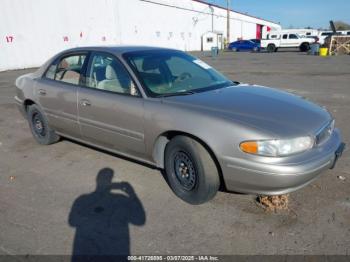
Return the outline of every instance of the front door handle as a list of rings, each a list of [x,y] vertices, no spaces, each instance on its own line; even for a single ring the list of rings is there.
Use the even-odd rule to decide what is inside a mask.
[[[86,99],[80,101],[81,106],[88,107],[86,106],[91,106],[91,102],[88,100],[84,100]]]
[[[38,91],[40,95],[45,96],[46,94],[46,90],[42,89],[39,89]]]

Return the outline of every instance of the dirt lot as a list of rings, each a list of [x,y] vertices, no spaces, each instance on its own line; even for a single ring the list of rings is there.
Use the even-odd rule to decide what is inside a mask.
[[[189,206],[174,196],[159,171],[67,140],[51,146],[39,146],[32,138],[27,124],[13,104],[15,78],[33,70],[0,72],[0,248],[0,254],[70,254],[88,250],[93,253],[130,252],[134,254],[316,254],[350,254],[350,155],[347,149],[334,171],[326,171],[320,179],[303,189],[290,195],[290,210],[277,213],[266,213],[256,205],[254,196],[225,193],[221,192],[211,202],[201,206]],[[327,107],[336,116],[337,126],[342,129],[345,142],[350,143],[350,60],[348,56],[325,58],[308,56],[295,52],[280,52],[275,54],[226,53],[215,59],[199,54],[203,59],[235,80],[276,87],[298,94]],[[116,190],[107,193],[96,186],[96,176],[101,173],[112,175]],[[128,198],[118,190],[123,185],[132,196]],[[85,219],[78,219],[83,212]]]

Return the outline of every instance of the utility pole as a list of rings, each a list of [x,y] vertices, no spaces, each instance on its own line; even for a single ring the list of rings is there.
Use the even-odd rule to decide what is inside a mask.
[[[227,46],[230,42],[230,15],[231,7],[230,9],[231,5],[231,0],[227,0],[227,38],[226,42],[227,40]]]
[[[212,17],[211,16],[212,20],[212,30],[210,31],[214,32],[214,8],[210,5],[209,7],[211,11],[211,15]]]

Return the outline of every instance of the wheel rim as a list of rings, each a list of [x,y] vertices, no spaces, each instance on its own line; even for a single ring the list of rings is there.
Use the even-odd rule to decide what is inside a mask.
[[[41,137],[45,137],[46,133],[45,125],[44,124],[43,119],[40,113],[35,113],[32,118],[32,122],[34,131],[37,136]]]
[[[175,154],[174,161],[174,169],[176,176],[178,180],[182,186],[186,191],[190,191],[193,190],[196,184],[197,180],[197,176],[195,168],[192,159],[184,152],[180,151]]]

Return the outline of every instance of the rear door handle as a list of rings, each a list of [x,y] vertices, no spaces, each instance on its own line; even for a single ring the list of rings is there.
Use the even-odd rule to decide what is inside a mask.
[[[81,106],[88,107],[86,106],[91,106],[91,102],[88,100],[84,100],[86,99],[80,101]]]
[[[41,95],[45,96],[46,94],[46,90],[42,89],[39,89],[38,91],[40,95]]]

